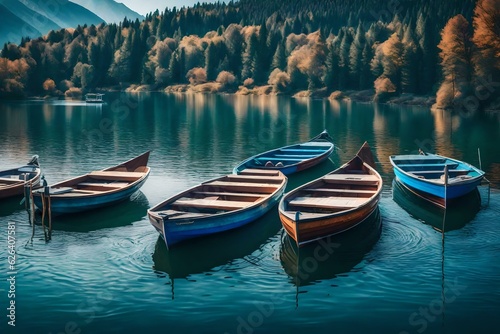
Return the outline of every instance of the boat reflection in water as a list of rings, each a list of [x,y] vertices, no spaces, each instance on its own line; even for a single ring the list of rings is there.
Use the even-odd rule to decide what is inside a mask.
[[[378,208],[361,223],[355,227],[343,233],[322,239],[316,242],[301,247],[299,251],[295,241],[284,232],[281,240],[280,257],[281,263],[285,271],[292,279],[293,284],[298,287],[313,284],[317,281],[333,278],[340,274],[352,271],[355,266],[361,262],[365,256],[373,247],[380,237],[382,221],[379,209]]]
[[[25,209],[25,206],[20,204],[22,197],[12,197],[8,198],[5,198],[0,200],[0,217],[8,216],[16,212],[16,211],[20,211]]]
[[[478,189],[476,189],[464,196],[455,199],[447,205],[446,209],[432,204],[405,186],[395,178],[393,181],[393,199],[397,204],[415,218],[441,232],[445,232],[460,229],[473,219],[481,207],[481,200]]]
[[[130,197],[130,200],[111,206],[97,209],[83,213],[57,216],[53,220],[52,229],[73,232],[85,232],[107,228],[111,228],[123,226],[131,224],[140,220],[147,215],[147,210],[149,207],[149,202],[146,196],[140,190]]]
[[[260,262],[263,252],[256,252],[257,256],[252,255],[260,246],[266,244],[268,239],[276,235],[281,227],[277,211],[274,208],[254,222],[240,228],[200,238],[193,239],[186,243],[182,243],[168,250],[161,236],[157,240],[152,258],[154,263],[153,269],[160,275],[168,274],[173,286],[175,278],[186,278],[191,275],[213,271],[227,270],[237,270],[232,266],[253,265],[260,266]],[[241,263],[235,264],[237,259],[242,259]],[[231,264],[231,268],[225,268]],[[172,298],[174,297],[172,286]]]

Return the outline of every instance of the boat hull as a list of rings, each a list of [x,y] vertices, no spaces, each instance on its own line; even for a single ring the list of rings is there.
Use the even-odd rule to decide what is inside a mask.
[[[445,206],[448,201],[456,199],[466,195],[475,190],[482,180],[484,176],[484,172],[471,165],[461,161],[437,155],[429,154],[423,156],[419,155],[401,156],[391,156],[390,160],[393,167],[394,173],[398,181],[411,190],[417,192],[420,196],[437,205]],[[444,165],[456,165],[448,169],[448,180],[445,184],[442,178],[437,178],[441,175],[444,175]],[[431,173],[433,177],[422,176],[421,173]],[[420,163],[426,160],[432,160],[428,165]],[[454,177],[458,172],[462,172],[461,176]],[[440,160],[438,164],[434,163]],[[406,170],[401,167],[405,166]],[[424,172],[421,170],[429,170]]]
[[[409,176],[406,173],[402,172],[398,169],[394,169],[395,176],[397,177],[399,181],[409,187],[418,191],[426,193],[437,197],[443,199],[452,199],[460,197],[465,195],[469,193],[475,189],[481,182],[481,178],[475,178],[455,185],[451,184],[446,186],[429,182],[424,181],[420,179]]]
[[[52,214],[66,214],[77,213],[100,208],[115,204],[128,199],[141,188],[147,179],[147,175],[141,181],[134,185],[119,192],[112,193],[93,196],[86,196],[69,198],[65,197],[51,196],[51,210]],[[42,200],[40,195],[33,197],[36,206],[39,210],[43,210]]]
[[[383,182],[379,174],[375,169],[375,163],[369,145],[365,142],[354,158],[336,170],[291,191],[284,196],[279,205],[279,214],[281,222],[286,232],[296,243],[299,247],[350,230],[362,222],[377,209]]]
[[[240,227],[254,221],[262,216],[277,204],[283,194],[286,187],[286,182],[283,187],[266,200],[245,210],[231,212],[204,218],[189,219],[169,221],[151,213],[148,215],[151,223],[160,234],[165,242],[168,248],[183,241],[204,236],[222,232]]]
[[[298,243],[299,247],[330,236],[336,235],[349,230],[361,223],[376,210],[378,206],[379,197],[375,197],[365,205],[355,210],[337,215],[333,215],[318,219],[299,220],[299,222],[280,212],[280,219],[283,226],[288,235]]]
[[[1,199],[18,196],[22,196],[24,193],[24,188],[25,184],[24,182],[20,182],[10,186],[2,187],[0,187],[0,199]],[[35,175],[30,179],[27,181],[31,181],[32,187],[36,187],[39,185],[41,177],[41,171],[39,167],[34,168],[34,170]],[[31,167],[33,166],[31,166],[24,166],[20,168]],[[16,169],[11,171],[13,171],[13,172],[18,170]]]
[[[325,131],[308,142],[300,144],[295,144],[271,150],[251,157],[245,160],[233,169],[233,174],[238,174],[245,169],[258,169],[279,171],[285,175],[290,175],[310,168],[319,164],[328,159],[334,149],[334,145],[324,139],[330,138],[327,132]],[[284,166],[266,166],[264,163],[267,157],[275,163],[284,162]],[[291,156],[281,150],[283,150],[292,151]],[[257,159],[261,159],[261,164],[256,163]],[[281,159],[275,154],[281,154]]]
[[[149,151],[118,165],[110,167],[101,171],[94,171],[88,174],[78,176],[72,179],[63,181],[33,192],[33,199],[35,204],[39,210],[43,210],[43,205],[42,197],[48,192],[50,199],[50,210],[53,215],[77,213],[95,209],[111,205],[126,200],[141,188],[146,181],[150,173],[150,169],[147,165],[149,157]],[[120,182],[125,183],[118,186],[109,185],[114,182]],[[103,183],[93,183],[95,180],[107,181]]]

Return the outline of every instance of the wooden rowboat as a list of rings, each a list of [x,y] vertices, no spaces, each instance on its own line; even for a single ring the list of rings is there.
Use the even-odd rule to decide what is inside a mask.
[[[147,165],[149,157],[149,151],[137,157],[118,165],[102,170],[96,171],[51,185],[33,192],[35,205],[41,210],[43,209],[43,198],[50,197],[50,208],[52,213],[57,214],[75,213],[94,209],[110,205],[127,199],[138,190],[145,182],[150,173],[150,169]]]
[[[287,179],[281,172],[251,169],[243,170],[239,175],[232,174],[214,179],[203,183],[178,194],[162,202],[148,211],[149,220],[165,241],[167,249],[180,242],[193,238],[216,233],[236,228],[251,222],[262,216],[278,202],[285,190]]]
[[[27,182],[31,182],[32,187],[36,187],[40,181],[41,171],[38,160],[38,156],[35,155],[26,165],[17,168],[1,171],[0,172],[0,199],[9,197],[22,195],[24,192],[24,187]]]
[[[279,213],[282,224],[289,236],[294,239],[299,247],[311,242],[349,230],[359,224],[373,212],[377,207],[383,183],[380,175],[375,169],[374,159],[366,141],[355,157],[344,165],[332,172],[308,183],[286,194],[279,204]]]
[[[362,223],[344,233],[323,239],[321,243],[311,244],[298,248],[295,241],[287,235],[282,236],[279,256],[283,269],[290,277],[295,286],[304,286],[317,283],[322,280],[328,280],[342,274],[350,272],[355,267],[359,264],[380,238],[382,225],[380,211],[377,207]],[[311,259],[316,259],[319,265],[315,266],[315,270],[311,270]],[[322,254],[319,258],[317,254]]]
[[[434,154],[424,153],[423,154],[403,155],[394,155],[390,157],[390,161],[393,166],[394,173],[400,183],[416,192],[430,202],[439,206],[446,207],[448,202],[465,195],[476,189],[481,182],[485,173],[481,170],[467,163],[454,159]]]
[[[280,170],[284,175],[289,175],[312,167],[324,161],[330,156],[334,149],[334,144],[330,142],[331,138],[327,131],[325,130],[317,136],[306,142],[283,147],[271,150],[251,157],[245,160],[233,169],[233,174],[239,174],[243,169],[249,169]]]

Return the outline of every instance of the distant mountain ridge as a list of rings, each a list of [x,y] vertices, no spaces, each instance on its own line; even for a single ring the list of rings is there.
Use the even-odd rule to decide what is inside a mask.
[[[50,31],[70,27],[77,27],[78,25],[91,24],[97,25],[106,21],[84,7],[67,0],[2,0],[0,3],[0,30],[0,45],[9,42],[18,44],[23,37],[35,38],[46,34]]]
[[[75,28],[79,25],[97,25],[103,22],[117,23],[121,21],[126,17],[130,20],[138,19],[142,21],[144,17],[125,6],[112,0],[0,0],[0,47],[5,43],[10,42],[18,44],[23,37],[35,38],[47,34],[49,31],[72,27]]]
[[[97,25],[105,21],[101,18],[87,9],[77,4],[67,0],[17,0],[36,13],[37,15],[32,18],[32,20],[43,19],[43,17],[47,18],[53,21],[61,28],[75,27],[79,25],[87,24],[88,25],[93,24]],[[42,31],[43,35],[49,31]]]
[[[113,0],[69,0],[89,10],[104,19],[108,23],[118,23],[122,21],[126,16],[128,20],[140,19],[138,20],[142,21],[145,17],[132,10],[122,3],[119,3]]]

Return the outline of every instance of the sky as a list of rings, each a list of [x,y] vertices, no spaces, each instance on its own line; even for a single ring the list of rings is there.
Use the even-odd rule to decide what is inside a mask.
[[[154,12],[157,8],[161,13],[166,7],[171,8],[175,6],[179,8],[183,6],[188,7],[193,5],[199,2],[214,2],[209,0],[115,0],[116,2],[120,2],[126,5],[126,6],[140,14],[144,15],[150,12]]]

